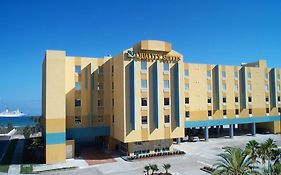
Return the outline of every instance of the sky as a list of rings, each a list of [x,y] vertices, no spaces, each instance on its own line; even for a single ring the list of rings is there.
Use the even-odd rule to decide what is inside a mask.
[[[23,0],[0,0],[0,112],[6,108],[13,109],[20,108],[23,112],[33,115],[41,115],[41,110],[42,66],[45,50],[49,49],[58,50],[66,50],[68,56],[78,56],[101,57],[110,54],[115,55],[132,46],[141,40],[152,39],[171,42],[173,49],[183,54],[185,62],[215,64],[238,65],[242,62],[251,62],[260,59],[266,59],[269,67],[281,68],[281,0],[179,0],[175,1],[169,0],[123,0],[102,0],[98,1],[88,0]]]

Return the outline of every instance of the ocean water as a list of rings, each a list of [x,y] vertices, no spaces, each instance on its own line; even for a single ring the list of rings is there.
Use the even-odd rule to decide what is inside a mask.
[[[9,122],[10,123],[15,127],[18,127],[30,125],[31,126],[35,126],[36,122],[35,124],[34,118],[37,118],[35,117],[0,117],[0,125],[5,126],[7,126]]]

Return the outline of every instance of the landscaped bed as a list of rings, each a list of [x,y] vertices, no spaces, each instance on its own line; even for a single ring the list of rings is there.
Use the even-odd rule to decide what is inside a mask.
[[[128,156],[124,157],[124,159],[130,161],[138,159],[148,158],[153,157],[165,156],[172,155],[181,155],[186,153],[183,151],[175,150],[173,151],[163,151],[152,153],[138,154],[140,155]]]
[[[13,156],[17,143],[18,139],[13,139],[15,140],[11,140],[9,143],[8,148],[5,154],[5,156],[4,156],[0,165],[0,172],[2,172],[7,173],[9,169],[9,166],[12,160]]]

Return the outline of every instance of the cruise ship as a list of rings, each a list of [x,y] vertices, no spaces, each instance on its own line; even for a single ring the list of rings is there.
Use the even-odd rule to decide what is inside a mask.
[[[6,110],[0,113],[0,118],[3,117],[22,117],[27,116],[27,115],[19,111],[19,109],[15,111],[9,111],[7,108]]]

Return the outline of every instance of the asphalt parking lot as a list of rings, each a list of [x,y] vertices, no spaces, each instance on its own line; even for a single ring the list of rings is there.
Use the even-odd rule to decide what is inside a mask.
[[[240,136],[236,136],[232,139],[227,137],[215,138],[210,138],[208,142],[203,141],[197,142],[185,142],[178,145],[174,145],[174,148],[185,151],[187,153],[184,155],[165,157],[153,158],[131,162],[126,162],[120,158],[116,158],[116,162],[104,164],[94,165],[87,168],[72,170],[68,171],[50,172],[45,174],[54,174],[71,175],[77,174],[82,175],[86,174],[103,175],[143,175],[144,166],[150,163],[153,164],[157,164],[161,172],[163,172],[162,163],[169,163],[172,165],[171,170],[172,175],[205,175],[207,174],[199,169],[206,165],[211,165],[215,162],[217,158],[217,154],[222,152],[222,147],[228,146],[244,148],[244,147],[248,141],[254,139],[261,142],[269,138],[271,138],[276,141],[277,145],[281,147],[281,135],[276,135],[272,134],[264,135],[258,134],[255,136],[246,135]]]

